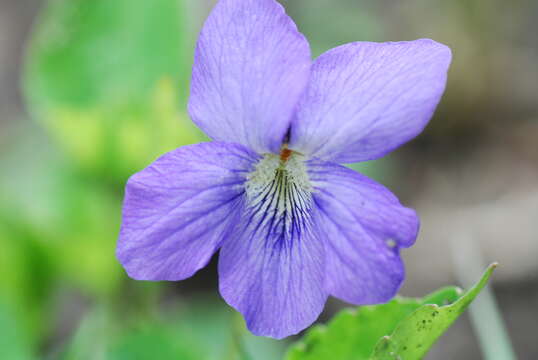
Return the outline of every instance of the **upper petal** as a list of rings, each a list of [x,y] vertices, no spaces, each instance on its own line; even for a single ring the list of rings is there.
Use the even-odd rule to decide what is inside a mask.
[[[284,170],[278,170],[273,181],[268,181],[266,186],[251,188],[247,187],[247,195],[243,212],[238,215],[237,226],[233,235],[223,245],[220,251],[219,266],[219,276],[220,292],[226,301],[244,315],[248,327],[253,334],[281,338],[295,334],[312,324],[322,311],[327,295],[323,285],[325,266],[324,246],[312,217],[313,212],[311,194],[293,179],[293,174]]]
[[[404,278],[404,267],[399,255],[399,248],[411,246],[416,239],[419,223],[415,211],[402,206],[394,195],[387,189],[364,176],[352,170],[339,165],[320,161],[310,161],[309,166],[310,178],[316,190],[313,197],[317,208],[319,231],[326,240],[326,270],[325,287],[330,294],[353,304],[373,304],[387,301],[395,295]]]
[[[209,136],[215,140],[234,142],[249,146],[260,153],[278,151],[289,127],[293,110],[308,81],[311,60],[309,44],[293,22],[286,14],[282,6],[273,0],[220,0],[208,18],[201,32],[196,49],[192,76],[189,112],[194,122]]]
[[[448,67],[451,60],[451,53],[448,47],[428,39],[407,42],[381,43],[359,42],[340,46],[321,55],[314,63],[309,84],[298,106],[297,115],[292,124],[290,147],[300,152],[316,157],[341,163],[350,163],[378,158],[413,138],[421,132],[431,117],[441,97],[445,87]]]
[[[243,193],[245,177],[257,159],[257,155],[240,145],[212,142],[186,146],[165,154],[148,167],[130,178],[126,186],[122,222],[117,250],[117,256],[129,275],[135,279],[148,280],[180,280],[192,276],[196,271],[205,266],[226,235],[229,226],[229,214],[234,211]]]

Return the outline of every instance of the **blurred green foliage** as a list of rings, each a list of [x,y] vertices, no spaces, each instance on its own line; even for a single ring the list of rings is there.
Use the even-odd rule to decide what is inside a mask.
[[[166,317],[153,314],[137,314],[122,322],[118,311],[99,307],[88,313],[72,338],[63,348],[57,357],[62,360],[79,360],[96,359],[119,360],[157,359],[162,360],[242,360],[238,347],[247,352],[256,354],[255,360],[271,360],[282,358],[283,344],[270,339],[256,337],[247,332],[243,321],[231,309],[221,306],[216,306],[218,299],[205,297],[197,300],[179,310],[174,310],[167,313]]]
[[[49,304],[50,297],[53,292],[53,260],[50,256],[50,250],[44,242],[44,238],[27,219],[17,217],[17,208],[7,208],[0,207],[0,279],[0,310],[3,314],[0,320],[0,328],[10,329],[12,325],[4,325],[4,321],[17,323],[11,335],[22,334],[21,338],[30,348],[36,345],[46,325],[50,320],[46,310]]]
[[[77,166],[112,181],[122,182],[132,173],[144,167],[159,155],[180,145],[199,141],[201,137],[182,109],[187,97],[190,56],[184,22],[186,15],[180,0],[159,0],[148,2],[124,0],[54,0],[49,1],[39,18],[27,51],[24,79],[24,89],[32,115],[43,124],[58,143],[72,158]]]
[[[193,341],[189,334],[175,329],[172,324],[164,322],[144,322],[135,327],[125,328],[118,327],[118,318],[110,315],[103,309],[96,309],[83,320],[72,340],[60,356],[61,360],[86,360],[95,359],[128,360],[158,359],[167,360],[197,360],[207,358],[201,349],[204,349],[200,345]]]
[[[2,359],[17,360],[27,360],[31,358],[31,347],[27,337],[22,330],[16,319],[18,318],[10,312],[8,307],[1,303],[0,304],[0,354],[2,355]]]
[[[118,359],[133,358],[130,348],[142,358],[200,358],[185,344],[178,344],[175,335],[153,317],[145,317],[145,322],[134,329],[114,325],[98,328],[98,320],[105,317],[97,311],[90,311],[71,342],[59,343],[54,334],[72,330],[78,319],[64,319],[66,312],[62,304],[78,307],[83,313],[95,307],[108,314],[125,303],[126,277],[114,254],[120,222],[121,188],[128,176],[146,166],[162,153],[186,144],[200,141],[203,137],[185,115],[191,51],[185,27],[186,14],[181,0],[158,0],[150,2],[133,2],[129,0],[49,0],[36,21],[27,49],[23,77],[24,94],[32,117],[47,131],[54,146],[41,136],[27,135],[40,133],[33,127],[23,128],[7,153],[0,156],[3,167],[11,170],[0,174],[0,226],[0,328],[10,333],[0,335],[9,345],[0,350],[0,358],[27,359],[36,357],[41,353],[62,353],[67,358],[81,359],[110,358]],[[107,314],[107,325],[124,323],[126,318],[143,314],[160,286],[141,286],[129,294],[128,311],[119,311],[113,322]],[[98,338],[109,337],[107,332],[121,334],[104,342],[100,358]]]

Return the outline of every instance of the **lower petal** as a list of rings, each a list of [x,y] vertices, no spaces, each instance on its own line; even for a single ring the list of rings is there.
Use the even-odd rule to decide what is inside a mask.
[[[236,235],[229,239],[220,250],[219,267],[220,291],[224,299],[232,306],[244,315],[249,330],[256,335],[267,336],[280,339],[297,333],[312,324],[320,314],[327,299],[327,294],[323,287],[324,271],[324,246],[318,235],[311,218],[305,216],[287,227],[286,218],[271,212],[259,213],[245,205],[241,223],[236,230]]]
[[[257,155],[240,145],[212,142],[182,147],[162,156],[147,168],[131,177],[126,185],[122,222],[117,250],[117,256],[131,278],[143,280],[181,280],[192,276],[196,271],[205,266],[226,236],[230,226],[229,214],[235,211],[243,195],[246,176],[257,159]]]
[[[374,304],[388,301],[396,294],[404,278],[404,269],[398,248],[411,246],[416,239],[419,223],[415,212],[402,206],[394,195],[387,189],[355,171],[339,165],[320,161],[310,161],[309,166],[309,174],[315,190],[313,197],[317,210],[317,220],[321,234],[326,240],[327,271],[325,281],[325,288],[333,296],[354,304]]]

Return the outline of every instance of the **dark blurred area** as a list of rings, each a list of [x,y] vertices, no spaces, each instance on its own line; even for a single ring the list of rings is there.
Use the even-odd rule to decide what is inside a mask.
[[[102,70],[96,63],[122,68],[106,41],[94,41],[89,30],[114,32],[116,41],[136,35],[96,16],[83,33],[72,33],[69,12],[59,8],[62,1],[16,0],[0,0],[0,197],[0,339],[0,348],[13,341],[25,348],[0,359],[28,359],[35,355],[45,359],[106,359],[110,352],[119,359],[132,359],[131,352],[167,359],[168,354],[184,359],[227,359],[229,323],[237,320],[218,295],[215,260],[192,278],[180,283],[147,284],[128,279],[113,255],[119,226],[123,184],[129,175],[146,166],[158,155],[179,146],[205,139],[189,121],[185,106],[194,44],[201,24],[212,5],[212,1],[189,0],[173,11],[180,13],[181,24],[165,17],[152,31],[169,35],[145,58],[166,57],[166,63],[149,60],[124,79],[110,75],[117,82],[127,81],[123,87],[94,81],[92,75]],[[405,205],[416,208],[421,216],[421,233],[416,245],[404,252],[408,276],[401,294],[418,297],[447,284],[469,285],[490,262],[500,262],[491,286],[518,359],[538,359],[538,345],[535,333],[538,309],[538,1],[532,0],[405,0],[290,0],[282,2],[311,43],[315,56],[342,43],[357,41],[397,41],[428,37],[451,46],[453,57],[447,90],[434,118],[423,134],[384,159],[354,167],[390,187]],[[482,359],[477,332],[467,316],[459,320],[431,351],[427,359]],[[247,347],[261,354],[260,360],[279,358],[285,344],[246,335]],[[159,66],[169,66],[170,76],[136,76],[140,72],[150,73]],[[190,343],[200,343],[203,350],[207,336],[215,341],[203,355],[192,351]],[[72,102],[66,100],[78,83],[90,89]],[[344,304],[332,300],[321,318],[325,320]],[[70,35],[90,40],[94,47],[71,43]],[[91,87],[110,86],[110,93],[93,95]],[[137,24],[141,15],[133,14],[124,24]],[[65,88],[53,87],[50,80],[64,81]],[[118,51],[132,51],[129,56],[142,56],[128,46]],[[176,334],[181,332],[184,343],[176,342]],[[158,19],[158,10],[145,12]]]

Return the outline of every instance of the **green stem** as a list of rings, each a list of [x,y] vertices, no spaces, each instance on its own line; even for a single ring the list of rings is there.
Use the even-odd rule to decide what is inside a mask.
[[[231,327],[231,341],[229,353],[227,354],[226,358],[230,360],[253,360],[248,353],[244,345],[243,336],[246,331],[244,323],[240,313],[235,313],[232,320]]]

